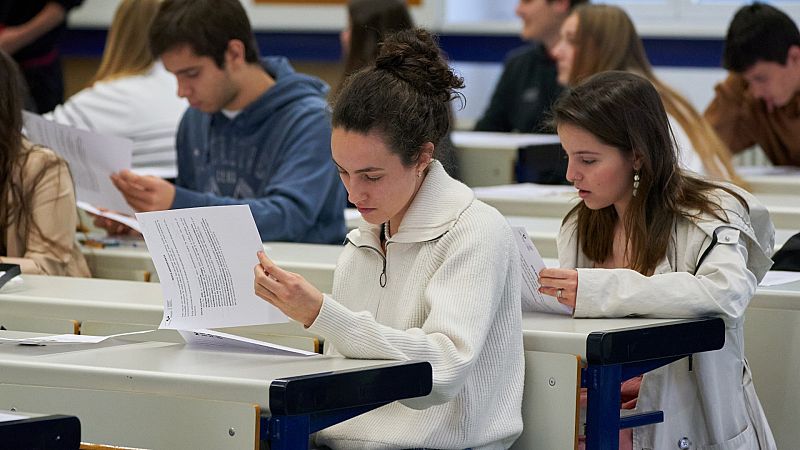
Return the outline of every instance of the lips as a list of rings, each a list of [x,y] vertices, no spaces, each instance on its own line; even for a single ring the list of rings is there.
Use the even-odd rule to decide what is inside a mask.
[[[364,215],[369,213],[375,210],[377,208],[373,208],[359,207],[357,205],[357,209],[360,214]]]

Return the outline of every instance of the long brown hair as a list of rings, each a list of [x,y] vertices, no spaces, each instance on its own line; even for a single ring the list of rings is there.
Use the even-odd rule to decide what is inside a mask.
[[[569,85],[574,85],[589,76],[606,70],[621,70],[633,72],[643,76],[651,81],[660,95],[667,113],[676,119],[688,136],[695,150],[700,157],[707,173],[713,177],[730,181],[742,187],[747,187],[746,182],[737,175],[732,163],[730,150],[708,123],[685,98],[657,78],[647,57],[642,43],[629,16],[621,8],[612,5],[592,4],[585,4],[576,8],[574,12],[578,19],[578,26],[575,36],[575,54],[569,81]]]
[[[350,48],[346,50],[346,57],[342,81],[337,89],[341,89],[341,85],[344,79],[358,70],[369,65],[373,64],[378,54],[380,44],[387,35],[395,32],[414,28],[414,24],[406,4],[405,0],[349,0],[348,5],[348,14],[350,26]]]
[[[153,65],[155,60],[151,53],[146,37],[155,16],[161,4],[161,0],[123,0],[116,9],[109,31],[100,65],[90,84],[146,73]]]
[[[745,200],[732,190],[687,174],[679,168],[675,144],[665,110],[658,91],[650,81],[636,74],[620,71],[607,71],[590,77],[562,95],[553,107],[554,125],[568,124],[583,129],[605,144],[615,148],[631,159],[634,155],[641,159],[639,188],[627,208],[624,217],[619,218],[613,205],[597,210],[590,209],[582,202],[569,212],[564,222],[577,213],[577,227],[578,241],[584,254],[593,261],[602,263],[612,256],[615,224],[620,220],[623,224],[630,268],[646,275],[651,274],[667,251],[674,224],[681,217],[693,218],[701,214],[709,214],[727,222],[727,216],[720,205],[714,201],[710,191],[720,188],[727,191],[747,207]],[[619,175],[629,178],[633,184],[633,172]]]
[[[6,230],[17,224],[18,238],[24,242],[28,233],[37,233],[48,245],[57,245],[50,238],[42,233],[40,227],[33,220],[33,198],[37,187],[47,172],[55,166],[66,165],[63,160],[54,155],[44,158],[42,168],[35,175],[23,178],[22,173],[28,162],[31,155],[37,148],[25,140],[22,131],[23,84],[20,73],[14,61],[4,52],[0,50],[0,243],[5,247]],[[8,248],[3,248],[3,255]]]

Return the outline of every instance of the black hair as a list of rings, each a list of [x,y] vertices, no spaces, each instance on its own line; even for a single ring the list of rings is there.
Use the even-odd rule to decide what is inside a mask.
[[[225,57],[229,42],[234,39],[243,42],[245,50],[245,60],[249,63],[258,63],[258,47],[247,15],[239,0],[164,0],[151,26],[149,33],[149,41],[152,54],[158,56],[177,47],[185,45],[189,46],[196,55],[211,57],[219,68],[224,67]]]
[[[774,7],[763,3],[756,2],[741,8],[737,11],[728,29],[722,59],[722,64],[725,69],[739,73],[746,71],[759,61],[772,62],[784,65],[787,59],[789,48],[793,46],[800,46],[800,33],[797,26],[788,15]]]

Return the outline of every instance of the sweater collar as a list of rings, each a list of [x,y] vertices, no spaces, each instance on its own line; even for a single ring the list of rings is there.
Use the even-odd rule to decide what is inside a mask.
[[[473,191],[465,185],[455,180],[448,175],[439,161],[433,160],[428,168],[428,172],[414,199],[408,209],[396,233],[390,237],[389,242],[412,243],[424,242],[436,239],[451,229],[460,215],[476,199]],[[370,245],[376,248],[380,248],[380,237],[383,232],[383,224],[376,225],[368,223],[362,219],[359,228],[348,235],[348,239],[356,245]]]

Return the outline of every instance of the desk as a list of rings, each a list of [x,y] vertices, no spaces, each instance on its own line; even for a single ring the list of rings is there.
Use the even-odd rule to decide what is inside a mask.
[[[586,427],[587,449],[616,449],[618,445],[618,430],[622,427],[633,427],[663,421],[663,413],[657,412],[620,417],[620,381],[672,362],[693,353],[720,349],[724,343],[724,322],[720,319],[574,319],[568,316],[538,313],[524,313],[522,325],[527,368],[523,406],[524,431],[514,448],[530,449],[573,448],[579,427],[577,423],[578,383],[587,388],[588,394]],[[556,397],[560,397],[561,404],[549,402]],[[578,377],[577,370],[579,365],[585,365]]]
[[[269,441],[274,450],[306,448],[310,433],[395,400],[427,395],[432,388],[432,368],[428,362],[396,362],[316,356],[306,358],[239,352],[225,352],[161,342],[135,342],[114,339],[98,344],[56,344],[40,347],[0,344],[0,408],[24,410],[57,410],[80,417],[82,425],[82,439],[91,442],[143,448],[188,449],[205,448],[254,449],[261,440]],[[30,335],[24,333],[0,332],[0,337],[16,337]]]
[[[489,132],[452,131],[451,136],[454,145],[461,178],[467,186],[487,186],[508,184],[515,182],[514,168],[517,158],[519,148],[525,146],[556,144],[560,142],[557,135],[549,134],[520,134]]]
[[[263,244],[266,252],[276,263],[286,270],[298,273],[305,277],[311,283],[324,292],[330,292],[332,288],[332,273],[343,247],[339,245],[310,244],[279,242],[268,242]],[[104,278],[142,281],[141,273],[148,272],[152,274],[151,281],[158,281],[158,277],[150,255],[143,241],[138,241],[136,246],[126,245],[115,247],[108,247],[100,249],[84,246],[81,249],[94,276],[98,278]]]
[[[37,449],[60,450],[74,450],[80,447],[81,428],[79,419],[73,416],[59,415],[47,415],[13,411],[0,410],[0,415],[9,420],[0,421],[0,448],[7,449]],[[15,421],[11,416],[19,416]]]
[[[778,167],[771,166],[767,167],[760,167],[738,167],[737,171],[750,186],[752,192],[766,194],[781,194],[796,195],[800,190],[800,168],[788,166]]]
[[[93,322],[94,328],[102,328],[105,332],[98,333],[94,330],[88,333],[105,335],[159,327],[163,314],[163,296],[160,284],[139,282],[35,275],[23,275],[24,283],[22,289],[0,294],[3,314],[44,319],[71,319],[82,323]],[[220,329],[227,332],[308,350],[315,350],[309,340],[319,340],[316,336],[306,332],[302,326],[295,322]],[[159,336],[159,340],[175,334],[164,330]],[[253,337],[251,333],[271,336]],[[180,340],[176,335],[172,340]]]
[[[745,352],[752,370],[755,387],[773,432],[778,448],[794,448],[800,440],[800,429],[797,425],[798,411],[800,407],[800,324],[800,281],[787,284],[769,287],[759,287],[747,310],[744,330],[745,336]]]

